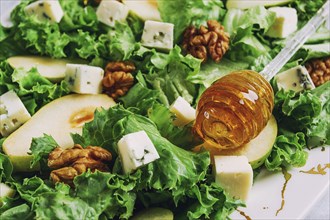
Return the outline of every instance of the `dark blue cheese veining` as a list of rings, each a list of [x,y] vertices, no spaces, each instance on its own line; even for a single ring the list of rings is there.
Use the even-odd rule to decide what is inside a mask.
[[[17,129],[28,120],[32,117],[31,116],[20,99],[15,92],[11,90],[0,96],[0,132],[2,136],[7,136]]]
[[[141,40],[141,44],[146,47],[158,49],[164,51],[168,51],[172,49],[173,47],[173,33],[174,25],[170,23],[152,21],[148,20],[145,23],[145,24]]]
[[[310,89],[314,89],[315,87],[312,81],[306,68],[302,66],[297,66],[295,67],[280,73],[275,76],[276,81],[279,88],[281,89],[288,90],[292,90],[296,92],[300,92],[301,91]]]
[[[37,16],[38,19],[43,20],[48,20],[53,21],[59,23],[64,15],[64,13],[58,0],[51,0],[53,1],[45,0],[41,0],[34,2],[26,6],[24,10],[27,15],[33,15]]]

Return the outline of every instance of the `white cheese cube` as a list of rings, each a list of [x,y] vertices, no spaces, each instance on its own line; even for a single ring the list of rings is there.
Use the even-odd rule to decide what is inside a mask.
[[[34,2],[25,7],[25,13],[28,15],[36,15],[39,19],[44,20],[48,20],[53,21],[59,23],[64,15],[64,13],[60,4],[58,0],[40,0],[35,2]]]
[[[316,87],[315,86],[306,68],[302,66],[297,66],[280,73],[275,76],[275,79],[280,90],[281,89],[288,90],[292,90],[296,92],[299,92],[303,90],[309,89],[313,89]]]
[[[28,120],[32,117],[31,116],[20,99],[15,92],[11,90],[0,96],[0,132],[2,136],[6,137],[18,128]]]
[[[141,44],[146,47],[167,51],[171,50],[173,47],[173,39],[174,25],[170,23],[160,22],[148,20],[145,23],[143,32],[141,40]]]
[[[131,133],[124,136],[120,139],[118,143],[118,147],[119,155],[121,159],[123,167],[125,173],[129,173],[133,171],[142,166],[152,162],[160,158],[158,153],[156,149],[151,141],[145,131],[138,131],[140,132]]]
[[[172,104],[169,109],[170,109],[171,112],[175,114],[177,118],[176,119],[174,122],[175,125],[179,126],[183,126],[195,120],[196,115],[195,117],[196,112],[195,110],[183,97],[179,96]]]
[[[215,182],[219,184],[225,191],[230,196],[235,199],[239,199],[243,201],[247,200],[249,193],[252,187],[253,179],[253,171],[251,166],[248,162],[247,156],[214,156],[214,166]]]
[[[80,64],[67,64],[66,66],[65,79],[69,86],[69,89],[73,92],[83,94],[97,94],[102,92],[102,80],[104,75],[104,71],[102,68],[98,67]]]
[[[275,21],[269,29],[266,34],[268,36],[274,38],[285,38],[297,30],[298,17],[297,14],[296,9],[287,7],[273,7],[268,9],[269,10],[276,13],[276,19]]]
[[[125,21],[126,18],[128,14],[129,10],[127,6],[117,1],[113,0],[103,0],[98,7],[96,12],[98,20],[103,23],[111,27],[115,26],[115,21]]]
[[[0,208],[2,205],[2,201],[5,197],[9,197],[12,198],[15,194],[16,191],[4,183],[0,183]]]

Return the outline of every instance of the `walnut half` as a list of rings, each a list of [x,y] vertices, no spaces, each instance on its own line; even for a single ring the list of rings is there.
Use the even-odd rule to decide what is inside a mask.
[[[187,28],[184,33],[182,46],[185,51],[195,57],[201,59],[205,62],[209,57],[215,61],[215,62],[219,62],[223,56],[229,48],[229,34],[224,31],[224,27],[221,24],[214,20],[209,20],[206,27],[202,25],[198,30],[194,25]]]
[[[131,88],[134,83],[134,78],[131,73],[135,70],[135,67],[133,63],[127,62],[109,62],[106,67],[105,70],[105,75],[102,82],[104,92],[114,99],[116,99],[126,94],[129,89]]]
[[[330,81],[330,57],[325,57],[327,58],[319,59],[314,59],[305,64],[305,66],[309,73],[313,82],[316,87],[321,85],[327,82],[328,81]]]
[[[63,149],[59,147],[55,148],[49,155],[48,160],[48,166],[55,169],[50,174],[51,179],[55,182],[63,182],[72,186],[72,182],[75,176],[79,175],[85,172],[89,169],[93,172],[97,170],[105,172],[105,171],[109,171],[108,167],[106,163],[111,161],[112,157],[110,152],[100,147],[90,146],[84,148],[80,145],[76,145],[70,149]]]

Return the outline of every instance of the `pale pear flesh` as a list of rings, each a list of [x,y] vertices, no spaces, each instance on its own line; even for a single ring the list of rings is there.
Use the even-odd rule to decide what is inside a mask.
[[[104,94],[90,95],[92,94],[72,94],[60,98],[53,101],[43,107],[28,121],[9,136],[6,139],[3,144],[3,151],[8,155],[12,162],[15,171],[31,171],[28,165],[32,159],[32,155],[29,155],[32,138],[41,137],[45,134],[52,136],[61,148],[69,148],[73,146],[73,141],[70,135],[72,133],[76,133],[81,134],[83,124],[92,120],[94,115],[94,110],[101,108],[108,109],[116,104],[113,99]],[[40,167],[36,167],[31,170],[36,170]]]
[[[141,19],[146,20],[161,21],[160,13],[159,13],[156,0],[141,1],[131,0],[128,0],[124,1],[124,4],[127,5],[128,9],[140,17]]]
[[[224,150],[208,145],[205,143],[194,148],[194,151],[199,151],[203,148],[209,151],[213,159],[213,155],[224,155],[239,156],[243,155],[247,157],[249,162],[253,169],[254,169],[262,165],[271,152],[277,136],[278,128],[276,120],[274,116],[272,115],[266,126],[259,134],[259,135],[246,144],[236,149]]]
[[[244,9],[251,8],[257,6],[263,6],[267,7],[268,6],[272,6],[283,5],[293,1],[294,0],[227,0],[226,5],[227,8],[229,9],[233,8]]]
[[[65,76],[66,64],[71,63],[81,64],[86,63],[85,61],[76,59],[56,59],[48,57],[34,56],[14,56],[7,59],[8,63],[14,68],[22,68],[27,71],[34,67],[37,68],[37,69],[41,76],[45,77],[46,78],[52,82],[58,82],[64,79]]]

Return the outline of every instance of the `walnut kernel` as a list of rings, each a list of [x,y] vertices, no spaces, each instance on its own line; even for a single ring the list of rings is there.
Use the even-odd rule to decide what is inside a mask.
[[[320,59],[316,59],[312,60],[305,64],[305,66],[308,71],[315,86],[319,86],[330,80],[330,57],[326,57],[328,58]]]
[[[125,95],[130,88],[131,88],[134,83],[134,78],[132,74],[131,74],[135,69],[135,67],[133,63],[127,62],[109,62],[106,67],[105,70],[105,75],[102,82],[104,90],[104,92],[114,99],[116,99],[121,96]]]
[[[214,20],[209,20],[206,27],[202,25],[198,30],[194,25],[187,28],[184,33],[184,38],[182,46],[185,51],[195,57],[201,59],[205,62],[209,56],[216,62],[219,62],[223,56],[229,48],[229,34],[224,31],[224,27],[221,24]]]
[[[51,179],[55,182],[63,182],[72,185],[72,182],[75,176],[79,175],[85,172],[89,169],[93,172],[96,170],[103,171],[108,171],[107,162],[111,161],[112,157],[110,152],[100,147],[90,146],[84,148],[80,145],[76,145],[70,149],[63,149],[59,147],[55,148],[49,155],[48,160],[48,166],[55,169],[50,174]]]

